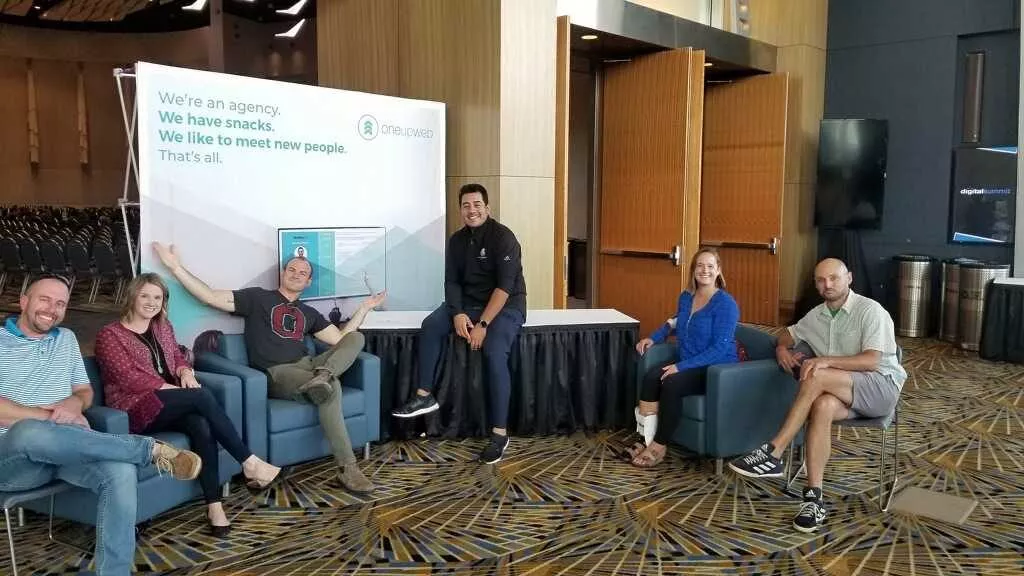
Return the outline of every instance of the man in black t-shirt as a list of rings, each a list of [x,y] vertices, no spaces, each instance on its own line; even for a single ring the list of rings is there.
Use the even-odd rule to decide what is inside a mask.
[[[268,396],[275,398],[312,402],[318,406],[319,420],[339,469],[339,478],[343,486],[351,492],[362,494],[371,493],[375,486],[361,473],[356,462],[343,417],[341,402],[340,377],[354,362],[364,343],[364,337],[357,330],[368,312],[383,301],[384,293],[369,297],[363,302],[342,330],[327,321],[321,313],[297,299],[311,283],[313,272],[310,262],[304,258],[295,257],[286,262],[280,274],[280,285],[276,291],[255,287],[232,291],[212,289],[182,266],[173,246],[166,247],[154,241],[153,247],[161,261],[192,295],[207,305],[244,318],[244,335],[250,365],[265,372],[268,377]],[[304,340],[308,334],[333,347],[314,357],[309,356]]]
[[[411,418],[438,410],[439,406],[432,393],[436,367],[444,345],[452,331],[469,343],[472,350],[482,350],[486,360],[490,398],[491,437],[478,459],[491,465],[501,460],[509,444],[506,427],[511,389],[511,378],[508,361],[512,345],[525,321],[526,311],[526,288],[521,263],[521,247],[512,231],[489,216],[487,191],[481,184],[468,184],[459,189],[460,208],[465,226],[450,237],[446,257],[445,302],[423,321],[419,340],[419,379],[416,394],[391,415],[401,418]]]

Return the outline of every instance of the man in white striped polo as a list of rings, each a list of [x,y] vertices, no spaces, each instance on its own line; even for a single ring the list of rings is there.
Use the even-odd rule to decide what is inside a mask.
[[[129,575],[133,562],[135,545],[134,530],[137,501],[137,468],[152,464],[182,480],[193,480],[198,474],[203,463],[195,453],[179,450],[144,436],[107,434],[91,430],[84,411],[92,404],[93,394],[76,337],[70,330],[57,327],[64,317],[69,297],[69,281],[59,276],[44,276],[33,282],[20,300],[21,314],[8,318],[0,327],[0,491],[19,491],[37,488],[57,479],[98,493],[95,562],[98,575]]]

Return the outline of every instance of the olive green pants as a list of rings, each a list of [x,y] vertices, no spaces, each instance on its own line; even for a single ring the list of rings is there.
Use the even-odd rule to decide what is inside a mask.
[[[293,363],[276,365],[268,368],[268,395],[272,398],[284,399],[302,402],[311,402],[307,396],[297,391],[301,386],[313,378],[315,369],[327,369],[332,376],[330,381],[334,392],[327,401],[318,405],[319,421],[337,464],[343,466],[357,462],[343,418],[340,379],[343,373],[351,367],[365,343],[364,336],[358,332],[351,332],[332,348],[314,357],[306,356]]]

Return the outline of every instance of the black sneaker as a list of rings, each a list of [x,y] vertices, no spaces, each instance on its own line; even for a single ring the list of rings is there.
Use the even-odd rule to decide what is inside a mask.
[[[480,454],[479,460],[486,464],[493,464],[499,462],[503,456],[510,443],[510,438],[506,435],[492,434],[488,443]]]
[[[729,467],[740,475],[753,478],[774,478],[783,476],[783,462],[780,458],[776,458],[771,454],[772,448],[770,444],[766,443],[745,456],[737,458],[729,463]]]
[[[827,512],[821,500],[817,499],[813,493],[809,491],[810,496],[805,494],[805,500],[801,505],[798,513],[793,520],[793,528],[804,533],[813,533],[823,524],[827,516]]]
[[[424,396],[415,393],[412,398],[405,403],[401,408],[392,412],[392,416],[400,418],[410,418],[430,413],[439,409],[439,405],[431,393]]]

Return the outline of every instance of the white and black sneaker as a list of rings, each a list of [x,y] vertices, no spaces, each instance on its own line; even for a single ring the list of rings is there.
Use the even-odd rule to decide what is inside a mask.
[[[488,443],[481,452],[478,459],[485,464],[493,464],[499,462],[503,456],[510,443],[509,436],[492,433]]]
[[[430,413],[439,409],[439,405],[433,395],[429,394],[422,396],[418,394],[414,394],[412,398],[405,403],[401,408],[392,412],[392,416],[400,418],[410,418]]]
[[[771,454],[773,447],[768,442],[746,455],[735,459],[729,463],[729,467],[736,473],[746,477],[755,478],[775,478],[783,476],[783,462],[780,458],[776,458]]]
[[[820,495],[815,493],[813,489],[809,488],[805,492],[804,497],[804,501],[801,505],[799,511],[793,520],[793,527],[797,530],[804,533],[813,533],[824,524],[827,514]]]

